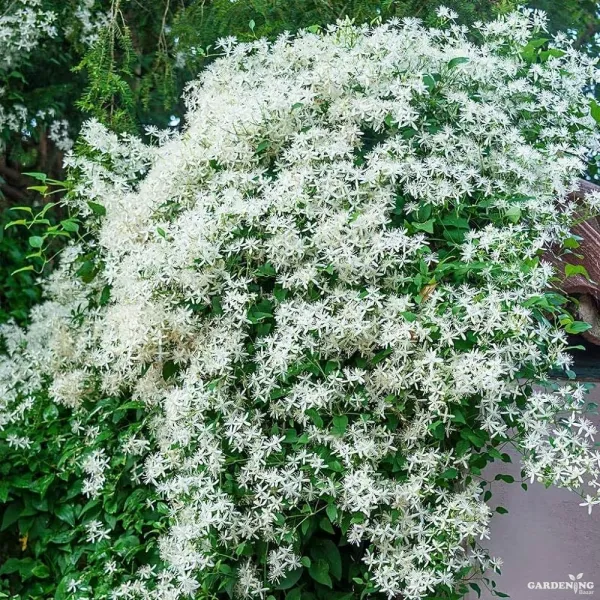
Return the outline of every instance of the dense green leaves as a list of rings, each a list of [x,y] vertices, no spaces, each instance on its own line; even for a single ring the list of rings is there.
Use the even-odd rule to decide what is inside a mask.
[[[138,566],[157,560],[156,549],[145,541],[145,537],[151,530],[158,531],[164,527],[165,513],[148,488],[139,488],[130,470],[132,462],[121,450],[121,441],[143,428],[143,415],[139,404],[123,402],[116,398],[108,398],[99,402],[105,411],[98,412],[78,424],[96,433],[96,428],[104,432],[83,444],[85,433],[73,428],[68,412],[47,399],[40,398],[33,413],[29,415],[26,425],[31,445],[28,450],[12,448],[2,440],[0,445],[0,556],[4,558],[0,570],[13,593],[29,600],[45,600],[50,597],[67,597],[65,587],[71,573],[87,573],[87,585],[97,585],[111,554],[116,552],[130,567],[130,577]],[[85,477],[81,464],[94,447],[107,449],[112,455],[106,487],[99,497],[85,501],[81,493]],[[102,519],[110,528],[111,541],[92,545],[88,539],[87,525],[95,519]],[[121,417],[116,420],[110,418],[120,413]]]

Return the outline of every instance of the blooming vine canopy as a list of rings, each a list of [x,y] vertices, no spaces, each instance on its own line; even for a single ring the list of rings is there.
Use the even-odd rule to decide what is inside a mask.
[[[153,486],[169,508],[170,529],[159,540],[161,566],[143,577],[115,578],[113,598],[245,597],[331,598],[378,597],[415,599],[451,593],[465,574],[499,564],[480,548],[491,514],[477,476],[509,438],[523,453],[526,476],[575,489],[597,480],[599,455],[592,448],[593,427],[579,414],[585,400],[582,386],[544,387],[550,368],[569,368],[566,334],[583,328],[567,314],[564,298],[550,288],[553,269],[540,258],[544,249],[567,240],[577,209],[568,198],[599,140],[584,88],[597,79],[594,61],[577,53],[564,38],[542,38],[543,15],[525,10],[467,30],[442,9],[443,28],[427,29],[414,18],[370,28],[341,23],[324,31],[244,44],[222,39],[223,54],[187,91],[187,125],[183,134],[161,134],[155,147],[115,136],[91,121],[83,134],[89,151],[68,159],[78,184],[68,203],[89,221],[90,236],[66,252],[27,333],[7,326],[4,331],[11,356],[0,364],[0,420],[15,445],[27,446],[17,427],[45,388],[56,403],[71,408],[74,427],[107,396],[124,396],[143,405],[149,418],[145,436],[121,440],[141,484]],[[83,493],[94,498],[111,476],[111,454],[88,436],[90,447],[80,466],[88,476]],[[87,523],[92,542],[112,537],[102,520]],[[105,559],[120,561],[108,544]]]

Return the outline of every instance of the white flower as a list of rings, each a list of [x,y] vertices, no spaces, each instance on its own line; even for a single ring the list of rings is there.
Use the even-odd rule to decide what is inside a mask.
[[[117,565],[115,561],[114,560],[110,560],[105,563],[104,570],[104,572],[109,575],[114,574],[117,570]]]
[[[294,552],[292,548],[288,547],[280,547],[269,553],[268,561],[269,567],[269,580],[273,582],[279,582],[288,572],[301,567],[300,559]]]
[[[18,436],[14,434],[8,434],[6,437],[6,441],[11,448],[22,449],[29,449],[31,446],[31,440],[27,437],[22,436]]]
[[[600,504],[600,498],[594,497],[593,497],[588,494],[586,497],[584,502],[579,505],[588,508],[588,514],[592,514],[592,507],[597,504]]]
[[[103,528],[103,523],[97,520],[92,520],[85,525],[87,534],[86,540],[91,543],[96,543],[104,539],[110,539],[109,530]]]
[[[55,37],[58,33],[55,23],[58,15],[53,11],[43,9],[40,3],[29,0],[16,0],[0,17],[0,69],[5,70],[16,67],[19,61],[26,57],[28,53],[36,47],[40,39],[44,37]]]
[[[453,20],[457,19],[459,15],[454,11],[444,6],[440,6],[436,9],[436,13],[439,18],[444,19]]]

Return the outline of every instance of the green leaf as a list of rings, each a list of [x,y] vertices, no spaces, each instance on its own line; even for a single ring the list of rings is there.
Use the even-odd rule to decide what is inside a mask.
[[[30,487],[32,483],[33,475],[29,472],[21,475],[14,476],[11,480],[11,483],[14,487],[26,489]]]
[[[256,150],[256,154],[260,154],[264,152],[270,147],[271,143],[269,140],[262,140],[258,145]]]
[[[46,185],[43,185],[39,186],[30,186],[26,188],[29,190],[36,191],[42,195],[45,195],[49,188],[50,187]]]
[[[294,586],[302,576],[304,570],[303,567],[299,567],[299,568],[289,571],[286,574],[279,582],[275,588],[279,590],[285,590],[290,588]]]
[[[67,220],[60,221],[62,226],[65,230],[65,231],[72,232],[77,232],[79,229],[79,224],[75,221],[71,219],[67,219]]]
[[[43,237],[39,236],[30,236],[28,242],[29,240],[29,245],[34,248],[41,248],[43,245],[44,240]]]
[[[116,543],[114,544],[114,548],[117,552],[121,552],[124,550],[139,547],[140,541],[138,537],[134,535],[126,535],[118,537]]]
[[[434,229],[433,228],[434,224],[434,220],[430,218],[430,220],[420,223],[415,222],[413,225],[416,230],[424,231],[428,233],[433,234]]]
[[[16,207],[11,207],[9,210],[26,212],[32,215],[33,217],[33,212],[31,208],[27,206],[14,206]]]
[[[371,360],[371,364],[375,365],[376,364],[383,360],[393,352],[393,348],[385,348],[385,349],[377,353]]]
[[[495,476],[495,480],[499,480],[503,481],[507,483],[514,483],[515,480],[513,476],[505,474],[498,474]]]
[[[416,214],[417,221],[421,222],[426,221],[430,218],[434,207],[430,204],[422,204],[419,208]]]
[[[103,306],[107,304],[110,298],[111,291],[111,287],[107,284],[102,290],[99,301],[99,305]]]
[[[168,360],[163,364],[162,371],[163,380],[167,381],[177,373],[179,372],[179,368],[177,364],[172,360]]]
[[[549,41],[549,38],[536,38],[536,39],[529,41],[525,48],[530,48],[535,49],[539,48],[545,44]]]
[[[339,436],[343,436],[346,431],[348,424],[348,417],[345,415],[338,415],[333,417],[333,426],[332,431],[333,435]]]
[[[460,229],[466,229],[466,230],[470,229],[469,221],[466,218],[457,216],[457,215],[452,214],[446,216],[442,218],[442,224],[447,226],[451,226]]]
[[[27,224],[27,221],[24,219],[18,219],[20,220],[15,220],[8,223],[4,226],[5,230],[11,228],[9,227],[18,226],[23,226]]]
[[[563,243],[563,246],[568,249],[576,249],[580,247],[580,244],[578,240],[574,237],[569,237],[571,238],[567,238]]]
[[[458,423],[466,424],[465,416],[461,410],[457,408],[453,408],[452,410],[454,414],[452,416],[453,420]]]
[[[454,479],[458,477],[458,470],[455,468],[451,467],[447,469],[440,475],[441,478],[446,479]]]
[[[61,520],[67,523],[72,527],[75,527],[76,521],[76,516],[74,508],[71,504],[63,504],[58,506],[55,510],[55,515]]]
[[[496,512],[497,512],[500,514],[507,514],[509,511],[505,508],[501,506],[499,506],[496,508]]]
[[[543,62],[547,61],[549,57],[555,57],[559,58],[565,55],[567,52],[554,48],[550,48],[547,50],[541,51],[539,55],[542,63]]]
[[[0,568],[0,575],[9,574],[20,572],[22,565],[21,560],[16,558],[8,558],[2,565]]]
[[[488,450],[488,454],[493,458],[497,459],[501,459],[502,454],[500,453],[498,449],[494,447],[490,447]]]
[[[600,105],[593,99],[590,103],[590,109],[591,115],[597,123],[600,123]]]
[[[423,77],[423,82],[428,89],[430,91],[431,91],[435,88],[436,82],[435,78],[431,75],[426,73]]]
[[[329,519],[332,523],[335,523],[337,518],[337,509],[335,505],[333,504],[328,504],[326,508],[326,513]]]
[[[564,270],[566,277],[570,277],[578,275],[583,275],[588,281],[592,281],[587,270],[583,265],[566,264]]]
[[[328,587],[331,589],[333,586],[332,581],[329,575],[329,565],[327,561],[323,559],[319,559],[311,564],[311,566],[309,569],[309,573],[310,577],[319,583]]]
[[[38,561],[36,565],[31,569],[30,573],[36,577],[41,578],[46,578],[50,576],[50,572],[47,566],[42,563]]]
[[[45,183],[47,179],[47,174],[39,172],[24,172],[23,175],[25,175],[42,182],[43,183]]]
[[[49,473],[34,481],[31,486],[30,489],[38,493],[43,497],[54,480],[55,476],[53,473]]]
[[[275,277],[277,274],[275,269],[272,264],[267,262],[259,267],[254,273],[256,276],[265,277]]]
[[[301,600],[302,594],[302,592],[300,588],[296,588],[288,593],[285,597],[285,600]]]
[[[0,503],[6,503],[7,500],[9,495],[10,485],[7,481],[0,481]]]
[[[332,540],[326,539],[320,539],[311,547],[310,552],[311,556],[317,563],[320,561],[325,561],[327,568],[327,573],[329,573],[337,580],[341,580],[342,574],[342,561],[340,552],[337,546]],[[315,563],[314,561],[312,567]]]
[[[76,272],[78,276],[82,278],[84,282],[88,283],[94,279],[96,271],[94,262],[90,260],[86,260]]]
[[[11,272],[11,276],[21,272],[31,271],[35,270],[34,269],[33,265],[28,265],[24,267],[23,267]]]
[[[521,209],[517,206],[511,206],[511,207],[507,209],[505,213],[505,217],[512,223],[516,223],[520,220],[522,213]]]
[[[466,57],[456,57],[451,59],[448,63],[448,69],[452,69],[461,64],[467,63],[470,59]]]
[[[575,321],[570,323],[565,326],[565,332],[572,334],[579,334],[591,329],[592,325],[588,323],[580,321]]]
[[[485,439],[481,437],[481,432],[477,433],[469,429],[463,429],[460,433],[461,437],[470,441],[475,447],[480,448],[485,444]]]
[[[0,531],[4,531],[19,519],[23,510],[22,504],[18,502],[12,502],[5,510],[3,516],[2,523],[0,527]]]
[[[272,313],[265,312],[254,309],[250,309],[248,312],[248,318],[251,323],[256,324],[273,317]]]
[[[463,439],[462,439],[457,442],[456,447],[456,454],[457,458],[462,456],[468,452],[470,448],[470,444],[467,440]]]
[[[432,423],[427,427],[432,431],[433,436],[438,440],[443,440],[445,437],[445,427],[442,421],[439,420]]]
[[[68,591],[68,585],[72,578],[73,577],[69,575],[65,575],[61,580],[58,585],[54,596],[54,600],[65,600],[71,595]]]
[[[87,203],[89,207],[92,211],[95,214],[99,216],[105,216],[106,214],[106,209],[103,205],[90,201],[87,202]]]
[[[331,534],[335,534],[335,531],[331,523],[327,517],[323,517],[320,521],[319,524],[320,528],[324,531]]]
[[[76,536],[78,532],[74,529],[70,529],[72,530],[63,531],[55,535],[52,535],[48,540],[56,544],[65,544],[71,542]]]
[[[40,213],[37,216],[36,214],[35,221],[40,223],[40,219],[45,216],[45,214],[55,206],[59,203],[46,203]]]
[[[311,408],[307,410],[306,411],[306,415],[310,417],[313,422],[319,429],[323,428],[324,423],[323,420],[316,409],[315,408]]]

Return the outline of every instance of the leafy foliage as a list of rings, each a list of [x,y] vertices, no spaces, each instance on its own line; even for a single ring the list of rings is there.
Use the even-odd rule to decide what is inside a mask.
[[[41,299],[41,288],[35,278],[35,274],[30,272],[22,272],[13,276],[13,272],[26,266],[29,262],[27,258],[28,248],[26,237],[23,230],[12,229],[4,230],[10,219],[16,215],[11,212],[1,213],[0,228],[0,323],[13,319],[23,325],[27,320],[30,308]]]
[[[136,434],[145,426],[141,407],[117,398],[108,398],[94,404],[94,408],[73,424],[67,411],[43,395],[36,399],[34,410],[29,412],[22,428],[30,433],[27,444],[9,436],[0,446],[0,500],[2,504],[0,530],[0,572],[5,590],[11,597],[35,600],[81,597],[91,589],[100,597],[109,591],[111,579],[122,574],[110,568],[115,555],[120,558],[120,566],[134,573],[139,566],[157,563],[157,550],[154,541],[145,539],[151,532],[155,534],[165,528],[165,508],[148,487],[140,487],[133,468],[134,458],[123,453],[120,442]],[[81,466],[100,447],[110,458],[103,493],[90,500],[83,493],[85,474]],[[117,537],[115,543],[93,537],[90,530],[98,519]]]

